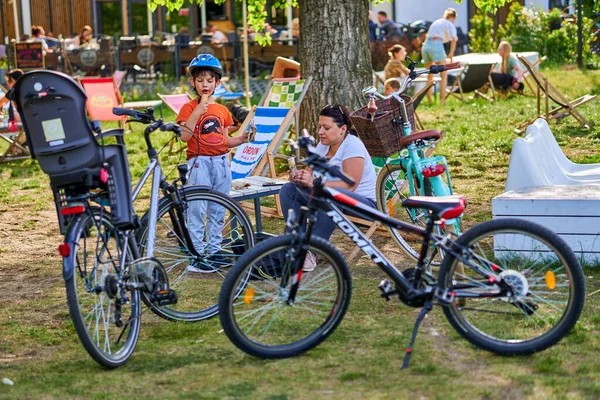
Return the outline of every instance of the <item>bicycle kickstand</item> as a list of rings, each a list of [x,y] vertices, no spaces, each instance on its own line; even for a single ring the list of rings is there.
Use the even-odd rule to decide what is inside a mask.
[[[432,301],[427,301],[424,305],[418,316],[414,327],[409,346],[406,350],[406,355],[401,369],[407,369],[409,364],[411,354],[412,354],[413,347],[417,334],[419,328],[422,321],[428,312],[432,310],[433,306]]]

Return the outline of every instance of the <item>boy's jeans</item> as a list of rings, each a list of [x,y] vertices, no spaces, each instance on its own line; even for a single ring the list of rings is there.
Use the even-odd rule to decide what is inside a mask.
[[[222,244],[222,233],[226,209],[212,202],[199,201],[188,202],[187,219],[187,226],[194,245],[199,254],[213,254],[221,250]],[[188,186],[201,185],[224,194],[229,195],[231,187],[231,173],[228,154],[216,156],[199,156],[187,161],[189,171]]]

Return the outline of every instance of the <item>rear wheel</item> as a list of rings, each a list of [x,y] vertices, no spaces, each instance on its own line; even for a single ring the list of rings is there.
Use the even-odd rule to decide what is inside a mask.
[[[446,316],[453,327],[470,342],[482,348],[500,354],[529,354],[548,348],[567,335],[579,318],[584,304],[585,288],[582,269],[570,247],[557,235],[544,227],[529,221],[512,219],[499,219],[480,224],[466,232],[456,242],[470,251],[466,253],[461,250],[461,257],[465,257],[465,264],[449,253],[440,268],[439,281],[440,289],[457,293],[457,298],[443,309]],[[475,265],[488,273],[494,273],[494,282],[471,268]]]
[[[105,212],[92,215],[83,215],[76,221],[68,236],[67,243],[71,244],[71,255],[63,259],[65,271],[73,271],[72,276],[66,280],[66,291],[69,310],[77,333],[84,347],[93,359],[105,367],[115,368],[124,364],[134,351],[140,328],[140,297],[138,291],[130,291],[118,284],[121,277],[128,275],[128,270],[121,271],[119,262],[124,254],[127,268],[132,260],[132,252],[123,245],[123,238],[114,226]]]
[[[142,295],[145,302],[154,313],[166,319],[192,322],[209,318],[217,314],[219,295],[224,278],[241,255],[253,246],[254,240],[252,226],[243,210],[228,196],[215,191],[191,186],[180,191],[182,203],[180,207],[169,197],[162,198],[158,208],[154,257],[160,261],[167,272],[171,289],[176,290],[178,297],[177,305],[157,306],[148,301],[146,293]],[[139,240],[140,254],[144,255],[148,233],[147,215],[143,220],[143,226]]]
[[[290,301],[290,292],[294,278],[291,273],[294,263],[294,256],[298,248],[292,235],[288,235],[266,240],[247,252],[238,262],[225,280],[219,302],[221,323],[229,339],[240,349],[251,355],[263,358],[282,358],[294,356],[312,349],[328,337],[340,323],[348,307],[351,295],[351,277],[348,267],[339,251],[327,241],[314,237],[310,240],[309,251],[315,255],[317,261],[314,270],[302,273],[297,293],[294,300]],[[246,280],[250,273],[250,280]]]

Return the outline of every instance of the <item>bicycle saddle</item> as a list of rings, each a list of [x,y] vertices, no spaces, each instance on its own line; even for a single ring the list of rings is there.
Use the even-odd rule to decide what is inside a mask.
[[[417,132],[407,136],[402,137],[400,141],[400,146],[405,147],[411,143],[415,142],[419,140],[438,140],[441,136],[440,132],[436,130],[426,130],[424,131]]]
[[[451,219],[458,217],[463,213],[467,203],[464,197],[457,195],[452,195],[450,196],[435,197],[423,196],[412,196],[403,201],[402,206],[410,208],[424,208],[432,211],[434,215],[440,218]]]

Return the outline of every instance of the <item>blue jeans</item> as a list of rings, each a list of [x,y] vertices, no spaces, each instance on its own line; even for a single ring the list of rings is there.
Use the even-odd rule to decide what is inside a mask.
[[[426,39],[421,51],[422,59],[422,63],[433,62],[438,62],[445,61],[447,57],[442,41],[438,39],[439,40]]]
[[[310,189],[298,187],[292,183],[285,183],[280,190],[280,200],[284,217],[287,222],[288,210],[293,209],[296,216],[299,215],[301,206],[307,205]],[[317,211],[317,220],[313,227],[312,234],[321,238],[328,240],[331,235],[337,226],[323,211]],[[345,194],[365,204],[376,208],[376,201],[357,194],[345,189],[335,188],[340,192]],[[355,215],[349,212],[348,215]]]
[[[226,209],[212,202],[202,201],[188,202],[187,219],[187,226],[193,243],[198,253],[213,254],[220,251],[222,242],[222,233]],[[216,156],[199,156],[187,161],[189,169],[188,186],[198,185],[203,186],[228,195],[231,189],[231,173],[228,154]]]

